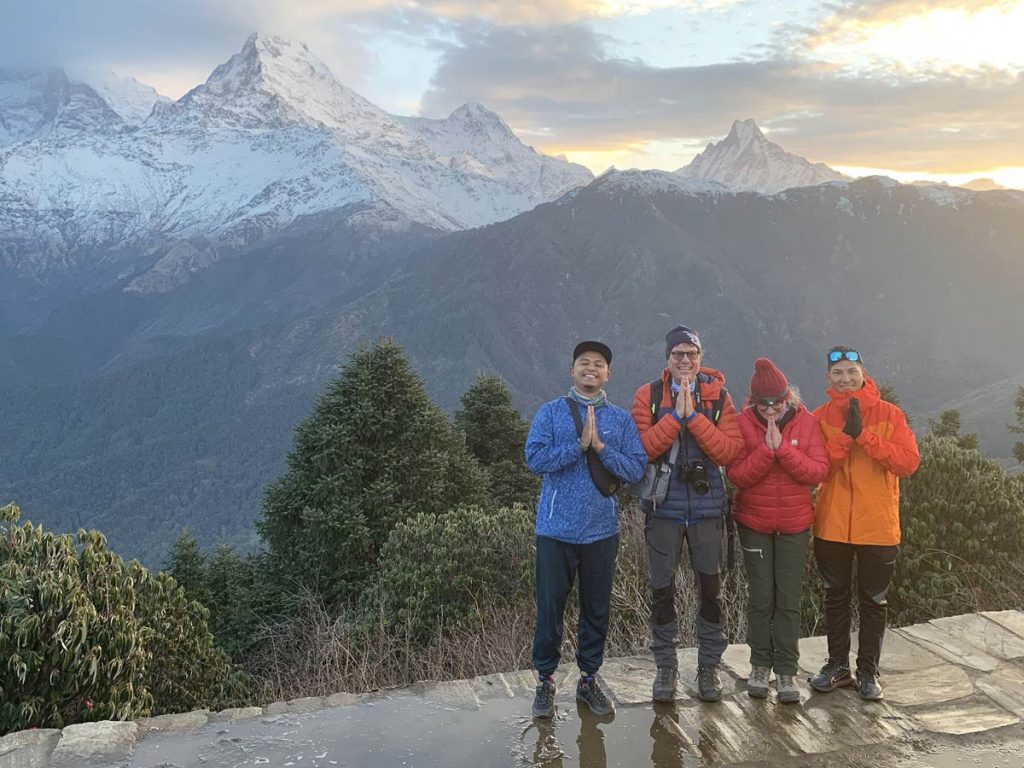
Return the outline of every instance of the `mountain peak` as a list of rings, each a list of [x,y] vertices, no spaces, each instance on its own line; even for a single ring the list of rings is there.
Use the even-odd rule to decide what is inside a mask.
[[[729,133],[724,141],[738,143],[742,145],[746,145],[753,141],[762,141],[767,142],[767,140],[754,119],[747,119],[743,120],[734,120]]]
[[[183,111],[195,110],[207,117],[235,127],[255,128],[297,123],[323,126],[344,131],[365,122],[384,123],[390,121],[385,113],[340,83],[325,64],[311,52],[304,43],[275,35],[255,33],[248,37],[241,50],[215,69],[205,83],[190,91],[179,103]]]
[[[812,186],[831,181],[843,180],[847,177],[821,163],[812,163],[804,158],[786,151],[782,147],[766,138],[753,119],[734,121],[728,134],[723,140],[711,143],[686,166],[677,172],[683,176],[717,182],[734,191],[752,191],[771,194],[793,187]]]

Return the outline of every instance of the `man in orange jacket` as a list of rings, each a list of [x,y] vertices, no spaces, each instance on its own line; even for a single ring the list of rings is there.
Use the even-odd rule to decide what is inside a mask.
[[[829,657],[821,671],[807,680],[815,690],[826,692],[855,683],[849,665],[851,612],[850,607],[853,564],[856,559],[858,601],[860,618],[856,679],[859,695],[866,700],[879,700],[884,696],[878,681],[878,664],[886,623],[887,593],[895,568],[900,538],[899,505],[899,478],[909,477],[918,467],[920,459],[916,439],[901,408],[882,399],[875,383],[865,371],[861,355],[851,347],[837,346],[829,350],[827,374],[829,401],[814,411],[825,436],[830,462],[829,474],[817,491],[814,530],[814,556],[826,586],[825,603]]]

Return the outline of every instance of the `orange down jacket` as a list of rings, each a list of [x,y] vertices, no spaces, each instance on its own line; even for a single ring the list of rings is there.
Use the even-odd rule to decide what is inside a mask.
[[[814,411],[824,434],[830,461],[829,475],[817,490],[814,531],[815,537],[836,542],[891,546],[900,543],[899,500],[899,478],[911,475],[918,467],[920,459],[916,440],[900,407],[881,399],[875,382],[865,374],[865,385],[858,391],[841,393],[829,388],[829,401]],[[856,440],[843,432],[851,396],[859,399],[863,428]]]

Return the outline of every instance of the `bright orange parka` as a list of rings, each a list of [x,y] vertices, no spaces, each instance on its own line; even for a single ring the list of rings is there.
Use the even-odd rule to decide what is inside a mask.
[[[825,540],[847,543],[891,546],[900,543],[899,500],[899,478],[908,477],[918,468],[920,460],[916,439],[899,407],[882,399],[874,381],[865,374],[865,384],[859,391],[841,393],[828,388],[829,401],[814,411],[824,434],[830,461],[829,475],[818,487],[815,511],[814,536]],[[851,396],[859,400],[863,428],[856,440],[843,432]]]

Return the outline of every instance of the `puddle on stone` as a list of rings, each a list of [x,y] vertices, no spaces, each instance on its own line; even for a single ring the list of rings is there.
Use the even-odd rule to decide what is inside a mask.
[[[421,768],[429,766],[514,766],[518,768],[603,768],[651,765],[655,768],[693,768],[765,754],[766,744],[736,730],[733,721],[743,716],[734,703],[725,701],[713,706],[642,705],[619,708],[612,718],[598,718],[572,700],[559,702],[553,720],[534,720],[529,713],[530,700],[522,698],[494,698],[473,709],[445,706],[417,697],[400,697],[300,714],[282,714],[245,721],[212,723],[190,733],[151,733],[140,740],[130,758],[100,765],[109,768],[193,768],[247,768],[254,765],[275,768]]]

